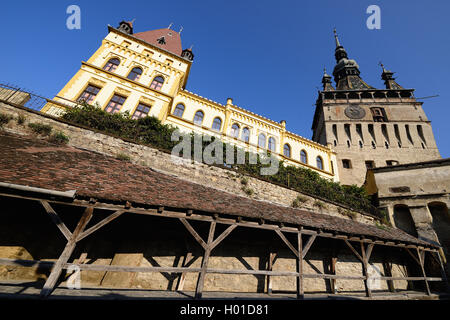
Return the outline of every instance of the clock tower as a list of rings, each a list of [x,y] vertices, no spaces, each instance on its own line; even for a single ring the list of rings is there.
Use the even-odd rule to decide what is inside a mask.
[[[355,60],[349,59],[346,51],[339,40],[335,29],[334,34],[336,47],[335,51],[336,65],[333,71],[336,89],[333,86],[331,76],[327,74],[325,69],[322,80],[323,88],[318,94],[315,113],[312,126],[313,134],[312,140],[325,145],[330,145],[337,153],[337,166],[342,184],[347,185],[355,184],[359,186],[364,183],[367,168],[390,166],[400,164],[419,162],[441,158],[432,131],[431,123],[423,111],[422,102],[417,101],[414,95],[414,89],[405,89],[396,82],[392,72],[388,70],[382,65],[382,78],[386,88],[380,89],[372,87],[361,78],[359,66]]]

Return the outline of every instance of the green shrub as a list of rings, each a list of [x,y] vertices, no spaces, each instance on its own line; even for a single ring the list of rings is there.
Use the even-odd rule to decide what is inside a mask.
[[[300,195],[299,195],[296,197],[297,198],[293,200],[292,207],[296,208],[300,207],[303,203],[307,202],[308,198]]]
[[[320,209],[325,209],[327,207],[326,204],[325,204],[322,202],[318,200],[316,200],[313,204],[313,206],[318,207]]]
[[[240,179],[242,185],[246,186],[248,183],[248,178],[246,177],[242,177],[241,180]]]
[[[250,153],[245,151],[245,164],[226,165],[222,167],[231,168],[239,174],[255,178],[288,187],[299,192],[328,201],[339,203],[355,210],[377,214],[364,188],[355,186],[342,186],[338,183],[322,178],[318,173],[307,168],[285,165],[283,161],[279,161],[279,170],[277,174],[264,176],[260,173],[262,168],[270,166],[262,164],[260,155],[256,155],[257,164],[249,164]],[[84,103],[81,107],[68,109],[62,117],[66,121],[98,130],[116,136],[128,139],[137,143],[148,145],[162,150],[171,151],[178,141],[171,141],[172,134],[176,128],[170,125],[164,125],[156,117],[147,117],[136,120],[132,119],[128,113],[122,113],[110,114],[98,107],[90,105]],[[190,137],[192,142],[200,136],[192,131]],[[240,180],[243,187],[247,186],[248,182],[246,178]],[[238,150],[237,146],[232,146],[236,160]],[[211,142],[201,139],[204,148]],[[224,156],[225,158],[227,145],[223,143]],[[191,148],[191,159],[194,159],[194,148]],[[211,137],[211,141],[215,141],[216,137]]]
[[[252,196],[254,194],[254,190],[250,188],[246,187],[243,186],[242,189],[245,193],[246,194],[249,196]]]
[[[25,115],[21,114],[19,114],[17,118],[17,123],[20,125],[24,124],[26,119]]]
[[[128,155],[123,153],[119,153],[116,155],[116,159],[124,161],[130,161],[131,159],[132,158]]]
[[[44,124],[40,123],[29,123],[28,125],[31,129],[34,132],[38,134],[46,135],[46,136],[50,135],[51,131],[52,131],[52,127],[49,125]]]
[[[8,123],[12,118],[12,117],[6,114],[0,113],[0,128],[4,125]]]
[[[388,227],[387,226],[383,224],[378,222],[379,221],[375,221],[375,224],[378,229],[384,230],[388,230]]]
[[[382,209],[378,212],[380,212],[381,219],[381,223],[387,226],[391,226],[391,222],[390,222],[388,214],[386,209]]]
[[[50,136],[49,140],[52,142],[58,143],[61,144],[67,144],[69,141],[69,137],[64,134],[63,132],[59,131]]]

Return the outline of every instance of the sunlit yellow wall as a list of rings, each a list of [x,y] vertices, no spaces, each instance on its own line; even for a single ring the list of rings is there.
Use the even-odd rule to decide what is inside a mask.
[[[329,148],[297,135],[286,130],[286,124],[273,121],[234,105],[232,99],[228,99],[225,105],[213,101],[182,89],[187,79],[190,67],[190,62],[151,45],[111,29],[97,51],[91,56],[87,62],[82,62],[81,68],[56,96],[54,100],[62,104],[72,106],[89,84],[102,88],[92,102],[104,109],[114,94],[118,94],[127,98],[120,111],[133,114],[138,104],[143,102],[151,107],[149,115],[157,117],[164,123],[172,124],[187,132],[194,132],[218,136],[225,142],[232,143],[252,152],[265,151],[258,147],[258,137],[262,132],[266,137],[266,149],[270,137],[274,137],[276,145],[273,153],[288,164],[307,167],[316,171],[322,176],[337,181],[339,180],[336,163],[336,154]],[[111,57],[120,59],[120,66],[112,73],[102,69]],[[150,89],[151,82],[155,76],[163,76],[165,81],[160,91]],[[129,72],[136,66],[142,67],[143,73],[137,81],[127,79]],[[181,118],[171,115],[179,102],[185,106],[185,111]],[[194,115],[199,110],[203,110],[204,118],[201,126],[193,124]],[[59,114],[58,106],[48,104],[41,111],[55,115]],[[243,127],[250,128],[250,142],[246,143],[240,139]],[[211,129],[213,122],[216,117],[220,118],[222,122],[221,130],[217,132]],[[239,138],[231,137],[231,126],[236,123],[240,126]],[[290,158],[283,156],[283,147],[286,142],[291,146],[291,154]],[[300,150],[306,150],[308,157],[308,162],[304,164],[300,162]],[[323,171],[316,168],[316,160],[319,155],[323,161]],[[332,161],[334,165],[334,171],[330,166]]]

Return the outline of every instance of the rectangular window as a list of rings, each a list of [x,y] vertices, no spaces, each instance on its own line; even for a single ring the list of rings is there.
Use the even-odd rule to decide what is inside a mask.
[[[136,109],[132,117],[132,119],[137,119],[147,117],[151,107],[140,102]]]
[[[91,104],[100,90],[100,88],[90,85],[87,86],[87,87],[77,100],[79,102],[84,101],[89,104]]]
[[[119,112],[126,98],[116,94],[114,94],[114,95],[108,104],[105,109],[105,111],[111,113],[115,113]]]
[[[370,169],[375,168],[375,164],[374,161],[365,161],[366,169]]]
[[[375,122],[386,122],[387,120],[387,119],[384,108],[378,107],[373,107],[375,108],[371,108],[372,115]]]
[[[343,168],[350,169],[351,167],[351,161],[347,159],[343,159],[342,162]]]

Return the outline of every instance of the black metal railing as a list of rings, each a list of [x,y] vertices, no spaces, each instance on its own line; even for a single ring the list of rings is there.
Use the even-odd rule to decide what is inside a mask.
[[[48,106],[49,107],[53,106],[61,110],[64,108],[71,108],[75,103],[71,101],[66,102],[56,101],[46,98],[27,89],[13,84],[5,83],[0,83],[0,101],[3,102],[10,103],[36,111],[41,111],[44,106]]]

